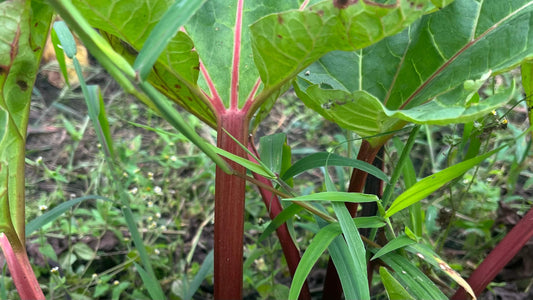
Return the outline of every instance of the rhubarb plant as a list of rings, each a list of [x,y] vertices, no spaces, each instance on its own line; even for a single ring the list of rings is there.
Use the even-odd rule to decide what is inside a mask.
[[[445,295],[404,256],[394,253],[399,248],[425,258],[428,263],[442,270],[473,295],[469,285],[432,251],[417,244],[418,238],[409,231],[385,245],[376,244],[371,236],[361,238],[357,229],[384,227],[398,211],[411,205],[480,162],[497,150],[473,158],[418,182],[393,201],[391,193],[402,167],[389,178],[377,168],[370,166],[382,146],[399,130],[410,124],[446,124],[454,122],[470,122],[507,102],[513,92],[512,88],[479,102],[477,91],[491,75],[506,71],[531,56],[533,49],[529,20],[533,5],[531,1],[518,0],[504,5],[498,0],[480,2],[471,0],[441,1],[408,0],[388,1],[341,1],[277,0],[265,2],[237,0],[187,1],[103,0],[48,0],[58,13],[111,75],[130,93],[160,114],[208,155],[217,165],[215,188],[215,234],[214,267],[215,299],[242,299],[243,230],[246,180],[257,184],[274,220],[269,230],[276,230],[294,280],[289,297],[308,299],[310,295],[304,281],[314,263],[327,248],[333,259],[326,282],[325,297],[369,298],[366,251],[390,267],[395,273],[379,270],[388,292],[420,298],[441,298]],[[1,52],[3,81],[0,117],[4,124],[0,163],[0,197],[2,208],[2,250],[24,254],[24,210],[23,183],[24,143],[31,86],[35,77],[42,43],[48,30],[51,12],[37,1],[4,1],[1,6],[20,5],[15,17],[4,17],[11,30]],[[249,138],[277,100],[293,83],[296,92],[306,105],[328,119],[364,138],[357,160],[329,155],[310,157],[288,169],[266,167]],[[326,193],[307,196],[295,196],[285,181],[305,169],[329,165],[354,166],[349,188],[354,194],[339,193],[326,175]],[[320,230],[302,258],[284,222],[302,207],[315,214]],[[217,130],[217,148],[210,145],[189,128],[174,105],[180,106]],[[389,183],[379,202],[377,196],[363,194],[368,173]],[[373,219],[353,219],[358,203],[375,206]],[[311,205],[307,201],[332,202],[335,218]],[[276,141],[277,156],[284,156],[285,139]],[[277,195],[295,203],[283,211]],[[25,259],[26,270],[10,265],[13,275],[18,270],[32,271]],[[26,94],[21,98],[12,91],[16,87]],[[406,154],[412,146],[413,137],[404,148]],[[255,172],[255,179],[248,176],[246,168]],[[18,60],[30,61],[22,69]],[[28,45],[27,57],[19,56]],[[21,81],[20,74],[28,77]],[[249,163],[247,158],[260,164]]]

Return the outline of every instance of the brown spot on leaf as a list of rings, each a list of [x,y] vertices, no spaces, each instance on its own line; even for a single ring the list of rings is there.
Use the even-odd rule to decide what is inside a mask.
[[[320,10],[316,13],[321,17],[324,15],[324,11],[322,10]]]
[[[358,0],[334,0],[333,2],[334,6],[340,9],[344,9],[349,6],[349,5],[354,4],[358,2]]]
[[[198,65],[196,66],[194,66],[193,69],[196,70],[200,70],[200,66]]]
[[[278,18],[277,19],[279,24],[283,24],[284,22],[284,21],[283,17],[279,14],[278,13]]]
[[[26,91],[28,89],[28,85],[25,81],[21,80],[17,80],[16,83],[20,88],[22,91]]]
[[[193,101],[192,97],[188,96],[187,99],[188,100],[192,102]]]
[[[177,89],[181,89],[181,86],[179,84],[175,84],[174,87]]]
[[[278,34],[277,37],[281,39],[284,38],[282,36]]]

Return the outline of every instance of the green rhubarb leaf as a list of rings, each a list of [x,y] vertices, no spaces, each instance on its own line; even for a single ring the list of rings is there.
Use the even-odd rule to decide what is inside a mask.
[[[281,88],[293,79],[299,72],[325,54],[334,50],[354,50],[363,48],[375,43],[384,38],[399,32],[418,18],[426,11],[429,1],[398,1],[394,4],[384,5],[368,1],[358,1],[344,9],[339,9],[334,6],[331,0],[325,0],[304,10],[296,10],[270,15],[251,25],[254,59],[264,84],[264,95],[260,94],[259,99],[268,102],[265,106],[268,110],[270,99],[260,99]],[[265,109],[260,112],[259,117],[263,117]]]
[[[209,1],[199,10],[186,27],[187,32],[193,40],[205,68],[205,72],[201,79],[200,84],[204,90],[209,92],[211,98],[219,98],[225,107],[242,107],[249,100],[253,99],[256,87],[260,90],[259,73],[254,64],[252,49],[250,25],[262,17],[276,12],[299,8],[303,1],[296,0],[250,1],[227,0],[223,1]],[[232,80],[238,80],[238,87],[232,85]],[[235,59],[235,53],[239,53],[239,60]],[[211,83],[216,90],[216,95],[213,89],[209,87]],[[238,62],[237,66],[232,65]]]
[[[110,1],[98,0],[94,1],[80,0],[72,1],[93,27],[98,28],[108,40],[116,51],[122,54],[132,65],[151,32],[167,10],[176,1],[166,0],[159,0],[153,1],[141,0],[133,2],[129,0],[114,0]],[[170,41],[159,57],[154,66],[154,70],[149,74],[148,79],[159,91],[212,126],[216,125],[216,118],[212,109],[206,98],[197,86],[197,82],[200,68],[198,55],[190,38],[184,32],[178,32]]]
[[[7,193],[3,192],[3,199],[8,199],[9,216],[20,241],[24,241],[24,225],[25,221],[24,212],[25,203],[24,194],[24,186],[25,142],[32,88],[36,77],[40,59],[51,21],[52,10],[40,1],[7,1],[0,3],[0,26],[1,30],[0,49],[0,123],[0,134],[0,161],[8,176],[0,176],[0,186],[7,187]],[[1,209],[6,209],[7,203],[3,203]]]
[[[457,0],[444,8],[423,17],[401,33],[387,38],[378,43],[358,51],[329,53],[314,64],[306,68],[298,75],[296,91],[305,103],[328,119],[355,131],[364,137],[399,129],[409,122],[436,124],[471,121],[510,100],[511,90],[476,103],[470,101],[479,87],[490,75],[508,70],[533,55],[533,31],[529,22],[533,12],[533,1],[520,0],[511,3],[494,0],[480,2],[472,0]],[[375,145],[381,143],[387,138],[383,137],[370,140]]]

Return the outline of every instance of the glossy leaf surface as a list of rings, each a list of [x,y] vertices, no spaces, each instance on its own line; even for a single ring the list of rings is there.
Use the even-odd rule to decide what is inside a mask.
[[[496,95],[477,103],[470,103],[471,97],[491,74],[508,70],[533,54],[533,35],[529,21],[533,12],[533,2],[524,0],[511,2],[493,1],[457,0],[443,9],[425,16],[398,35],[387,38],[372,46],[353,52],[336,52],[328,54],[299,74],[296,91],[305,103],[328,119],[363,136],[369,136],[403,127],[406,122],[437,124],[469,121],[489,112],[510,99],[511,91]],[[377,138],[372,142],[376,145],[383,142],[386,138]]]

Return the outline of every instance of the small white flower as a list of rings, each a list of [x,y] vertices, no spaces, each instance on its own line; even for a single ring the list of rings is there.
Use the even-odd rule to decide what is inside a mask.
[[[123,174],[123,177],[128,178],[129,176],[127,172],[123,172],[122,176]]]
[[[153,229],[157,227],[157,223],[155,221],[153,222],[149,225],[150,230],[151,229]]]
[[[173,156],[170,156],[169,160],[170,158],[170,160],[175,162],[176,160],[177,162],[177,157],[175,155],[171,155]]]
[[[140,190],[136,187],[135,187],[131,189],[130,192],[132,195],[138,194],[136,193]]]
[[[97,273],[93,273],[92,275],[92,279],[96,279],[98,276],[98,274]]]
[[[43,160],[42,156],[40,156],[36,158],[36,162],[37,164],[41,164],[43,161]]]
[[[168,228],[164,225],[163,225],[159,228],[163,231],[166,231],[167,229]]]
[[[48,206],[46,205],[40,205],[39,208],[40,211],[44,211],[48,209]]]
[[[154,189],[155,194],[159,195],[163,195],[163,193],[161,187],[157,186],[155,186]]]
[[[148,201],[147,204],[147,206],[151,208],[152,206],[153,208],[154,203],[152,201]]]
[[[54,266],[51,270],[51,273],[57,273],[59,269],[57,266],[55,268]]]
[[[147,175],[149,180],[153,180],[153,176],[154,176],[153,172],[148,172]]]
[[[157,219],[161,218],[161,213],[158,212],[155,214],[156,218],[159,218]]]
[[[158,255],[160,254],[160,250],[159,249],[155,249],[154,252],[157,256]]]
[[[153,219],[152,215],[151,217],[150,215],[147,219],[148,222],[151,222]]]
[[[115,286],[119,285],[120,282],[117,280],[116,279],[113,283],[114,286],[115,284]]]
[[[78,196],[74,193],[71,193],[70,196],[71,199],[73,199],[77,197]]]

